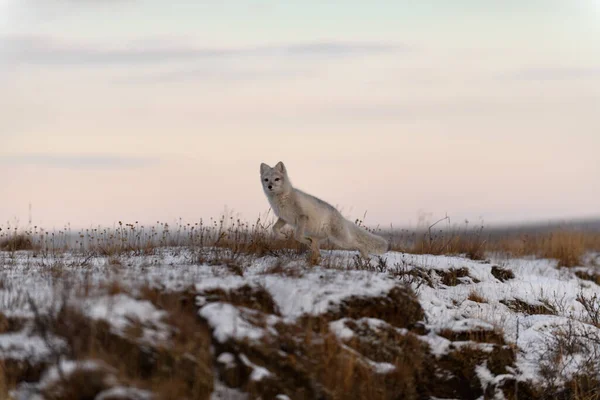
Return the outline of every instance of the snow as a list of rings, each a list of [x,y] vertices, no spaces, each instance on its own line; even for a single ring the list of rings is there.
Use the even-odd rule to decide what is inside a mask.
[[[293,322],[305,315],[318,315],[335,310],[341,302],[351,297],[374,297],[384,295],[402,283],[402,277],[395,273],[349,270],[342,268],[308,267],[299,259],[280,266],[283,273],[269,273],[281,260],[274,257],[241,260],[243,275],[232,274],[225,265],[193,265],[193,254],[183,249],[170,249],[151,256],[128,256],[122,258],[121,265],[113,266],[106,257],[95,257],[86,261],[84,257],[70,252],[56,257],[33,257],[30,252],[0,253],[0,312],[7,317],[31,318],[34,314],[27,301],[30,296],[41,315],[57,309],[65,290],[78,284],[91,288],[87,294],[71,293],[69,301],[91,319],[108,321],[114,333],[123,334],[135,323],[142,327],[142,340],[151,343],[168,341],[171,333],[165,321],[166,313],[146,301],[137,300],[138,289],[145,286],[171,291],[195,288],[197,295],[198,314],[212,327],[214,339],[222,343],[232,340],[260,341],[275,333],[271,326],[279,322]],[[516,344],[519,349],[516,363],[518,379],[540,382],[540,359],[559,330],[569,327],[577,332],[600,333],[599,329],[586,323],[586,311],[576,297],[600,294],[600,285],[576,277],[575,271],[591,271],[591,267],[559,268],[554,260],[492,256],[491,260],[475,261],[453,256],[412,255],[388,251],[383,257],[389,271],[409,271],[417,268],[429,275],[433,285],[411,283],[426,316],[425,325],[429,334],[416,336],[430,346],[432,354],[439,357],[450,351],[451,341],[438,335],[442,331],[464,332],[483,330],[498,332],[508,344]],[[279,314],[271,315],[221,302],[211,302],[204,293],[212,289],[233,290],[246,285],[263,289],[271,295]],[[25,330],[0,334],[0,357],[23,360],[43,360],[52,352],[41,338]],[[555,307],[555,315],[530,315],[512,310],[500,301],[519,300],[531,305]],[[437,272],[466,268],[470,276],[455,286],[445,286]],[[356,335],[343,318],[329,323],[330,330],[342,341],[349,341]],[[501,282],[491,274],[493,265],[508,268],[514,273],[514,279]],[[562,364],[566,375],[575,372],[583,360],[576,355]],[[506,377],[492,376],[486,366],[478,366],[477,373],[482,383]],[[273,373],[253,363],[252,380],[264,379]],[[374,330],[387,328],[384,321],[364,317],[360,321]],[[105,287],[112,282],[118,282],[128,294],[107,295]],[[349,260],[354,253],[341,251],[323,251],[323,255]],[[379,373],[389,373],[394,366],[370,361],[371,365]],[[225,365],[235,361],[233,354],[221,353],[217,361]],[[223,388],[213,398],[232,395],[247,398],[243,394]],[[481,303],[467,299],[474,292],[486,301]],[[56,338],[56,346],[65,345]],[[67,369],[74,365],[64,364]]]
[[[214,385],[214,391],[210,396],[210,400],[247,400],[249,397],[249,395],[240,391],[236,389],[230,388],[215,378]]]
[[[135,388],[129,387],[117,386],[110,389],[103,391],[96,396],[94,400],[103,400],[111,398],[122,398],[132,400],[150,400],[155,396],[150,392]]]
[[[454,321],[450,324],[448,326],[452,331],[457,332],[465,332],[483,330],[494,330],[494,325],[483,321],[479,319],[471,318],[465,318],[465,319]]]
[[[483,390],[485,391],[489,385],[489,384],[493,382],[494,378],[494,375],[489,370],[486,365],[480,365],[475,368],[475,372],[479,379],[482,385]]]
[[[535,380],[539,376],[540,358],[548,352],[548,348],[553,348],[558,334],[572,333],[572,339],[585,342],[584,338],[591,333],[596,339],[586,344],[587,348],[583,353],[575,353],[561,357],[560,366],[566,378],[578,372],[585,360],[585,357],[595,354],[600,354],[600,342],[596,340],[600,337],[600,330],[591,325],[564,317],[554,316],[533,315],[523,319],[521,331],[517,343],[520,349],[526,350],[518,355],[518,364],[520,371],[520,378],[524,380],[529,379]]]
[[[217,288],[221,289],[226,290],[236,289],[248,284],[252,284],[248,280],[243,277],[236,275],[230,275],[223,277],[210,277],[203,279],[199,282],[195,284],[196,291],[201,292],[211,289]]]
[[[346,319],[339,319],[341,320],[334,321],[329,324],[330,329],[339,339],[344,340],[348,340],[352,339],[355,335],[353,330],[347,328],[346,323]]]
[[[244,364],[252,369],[252,373],[250,375],[250,379],[253,381],[260,381],[265,378],[272,376],[271,372],[270,372],[265,368],[257,365],[251,362],[244,354],[240,354],[240,359]]]
[[[131,326],[134,320],[140,323],[144,326],[142,340],[152,343],[169,340],[169,330],[166,324],[161,320],[167,316],[165,311],[156,309],[152,303],[148,301],[140,301],[123,294],[119,294],[114,296],[106,296],[89,299],[83,302],[82,308],[87,316],[95,320],[103,320],[109,323],[115,333],[124,335],[127,328]]]
[[[543,259],[539,260],[520,259],[498,260],[490,262],[474,261],[458,257],[417,255],[411,255],[399,253],[389,253],[385,258],[389,266],[401,263],[409,268],[421,268],[427,271],[436,270],[447,270],[451,268],[467,268],[470,276],[475,278],[480,282],[453,286],[445,286],[440,283],[433,288],[423,284],[417,290],[419,299],[428,317],[429,327],[439,330],[449,328],[459,330],[479,326],[489,329],[490,325],[500,327],[504,330],[508,340],[515,341],[517,319],[522,318],[523,314],[515,313],[499,301],[519,299],[531,305],[542,304],[540,300],[546,300],[552,303],[560,303],[565,315],[572,313],[581,318],[583,314],[583,308],[576,298],[578,294],[591,295],[598,292],[600,287],[592,283],[583,282],[570,271],[556,268],[556,261]],[[515,273],[515,278],[501,283],[490,273],[493,265],[507,266]],[[488,303],[477,303],[467,299],[472,291],[484,296]]]
[[[116,390],[111,394],[121,393],[127,393],[132,395],[131,399],[140,400],[148,400],[152,398],[151,394],[134,388],[123,388],[117,387],[118,383],[116,376],[117,370],[101,361],[95,360],[87,360],[75,361],[62,359],[59,363],[51,366],[45,370],[41,377],[39,382],[35,383],[23,382],[11,393],[14,398],[20,400],[43,400],[44,398],[39,393],[44,390],[53,387],[54,385],[62,383],[63,379],[68,380],[72,374],[79,371],[88,373],[97,372],[101,374],[105,386],[114,388],[100,393],[96,398],[101,400],[106,397],[109,397],[111,390]]]
[[[429,345],[431,354],[437,357],[440,357],[448,353],[449,350],[452,343],[451,341],[447,339],[436,334],[433,331],[423,336],[418,336],[418,338],[424,342]]]
[[[346,324],[349,320],[346,318],[342,318],[340,319],[329,323],[329,328],[340,340],[345,341],[352,339],[355,335],[355,333],[352,329],[348,328]],[[393,329],[401,334],[406,334],[409,332],[403,328],[396,328],[392,326],[386,322],[380,319],[364,317],[355,321],[360,324],[365,324],[369,326],[369,328],[376,332],[384,328]]]
[[[58,366],[52,366],[44,373],[38,385],[38,388],[42,389],[62,380],[61,375],[66,378],[73,374],[76,371],[84,371],[88,372],[99,371],[107,372],[108,374],[105,378],[107,385],[116,384],[116,380],[111,374],[116,372],[116,370],[102,362],[94,360],[77,361],[61,360]]]
[[[255,327],[244,318],[244,310],[248,315],[255,311],[247,309],[242,310],[227,303],[215,302],[202,307],[199,312],[199,315],[207,320],[209,324],[214,330],[213,335],[219,342],[223,343],[231,339],[242,340],[258,340],[263,337],[264,331]]]
[[[196,289],[200,292],[216,288],[227,290],[235,289],[245,285],[261,287],[269,292],[283,316],[292,320],[307,314],[318,315],[330,311],[333,306],[352,296],[371,297],[379,296],[388,292],[398,283],[386,274],[377,274],[366,271],[344,271],[332,270],[316,267],[297,277],[289,277],[272,274],[268,275],[260,274],[255,275],[249,274],[243,277],[237,276],[215,277],[203,280],[196,285]],[[201,297],[200,304],[205,300]]]
[[[376,274],[365,271],[348,271],[342,272],[316,268],[300,278],[283,277],[272,275],[265,276],[264,288],[269,291],[284,317],[297,318],[305,314],[319,315],[328,311],[336,304],[347,298],[354,296],[363,297],[373,297],[383,295],[393,288],[397,283],[386,274]]]
[[[494,376],[485,364],[481,364],[475,368],[475,372],[481,384],[484,391],[492,384],[497,388],[498,384],[504,380],[513,376],[508,374]],[[493,398],[499,400],[504,400],[505,398],[504,394],[500,390],[496,389],[496,392]]]
[[[396,367],[392,364],[383,362],[381,363],[371,362],[371,365],[377,373],[381,374],[385,374],[390,373],[394,371]]]
[[[31,335],[25,331],[19,332],[0,334],[0,359],[25,360],[29,361],[33,363],[49,359],[52,355],[52,348],[49,347],[47,342],[40,337],[35,335]],[[52,337],[50,345],[54,348],[59,349],[65,346],[64,340]]]
[[[222,352],[217,358],[217,362],[218,362],[226,366],[226,367],[230,367],[235,366],[235,357],[233,354],[226,352]]]
[[[445,286],[438,281],[434,288],[425,285],[415,288],[422,306],[427,316],[427,327],[435,332],[448,329],[458,332],[482,329],[488,330],[497,329],[508,343],[516,343],[521,351],[517,352],[517,366],[520,380],[540,381],[539,361],[543,351],[547,351],[549,339],[557,327],[564,327],[571,321],[582,331],[584,324],[578,321],[586,318],[584,309],[576,299],[578,295],[591,296],[600,292],[600,287],[592,282],[584,281],[575,276],[573,269],[557,268],[555,260],[539,259],[493,259],[488,262],[474,261],[458,257],[419,255],[410,255],[398,253],[388,253],[385,258],[389,266],[400,264],[409,270],[413,268],[420,268],[426,271],[467,268],[470,276],[480,281],[456,286]],[[534,305],[542,306],[547,303],[555,307],[558,315],[528,315],[514,311],[499,301],[516,299]],[[438,336],[431,334],[420,338],[430,344],[433,353],[439,356],[448,351],[450,342]],[[514,279],[501,282],[490,273],[493,265],[509,268],[515,275]],[[579,360],[571,360],[569,364],[563,366],[566,375],[577,370]],[[478,303],[467,299],[472,291],[480,295],[488,302]],[[587,324],[587,329],[592,329],[599,335],[600,330]]]

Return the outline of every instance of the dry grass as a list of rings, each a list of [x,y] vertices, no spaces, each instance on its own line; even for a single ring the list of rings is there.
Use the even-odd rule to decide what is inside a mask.
[[[543,299],[539,299],[539,304],[530,304],[520,299],[514,299],[510,300],[500,300],[500,303],[505,305],[512,310],[517,313],[523,313],[529,315],[557,315],[557,311],[554,305],[553,305],[547,300]]]
[[[559,399],[596,400],[600,399],[600,378],[598,374],[600,367],[600,339],[596,331],[582,331],[575,328],[571,321],[566,326],[556,329],[544,344],[545,350],[542,355],[540,366],[540,373],[545,382],[544,387],[538,388],[536,398],[543,399]],[[576,361],[576,371],[567,374],[564,367],[565,363],[572,363]]]
[[[472,290],[469,294],[467,298],[468,298],[468,300],[480,303],[487,303],[488,301],[478,292],[474,290]]]
[[[600,270],[599,272],[579,271],[575,271],[575,274],[578,278],[596,283],[598,285],[600,285]]]
[[[595,233],[563,230],[534,235],[524,235],[520,243],[515,243],[511,253],[513,254],[534,255],[539,257],[557,259],[559,266],[570,267],[581,265],[582,258],[586,251],[596,251],[600,249],[600,234]]]
[[[491,274],[497,279],[502,282],[516,278],[513,272],[513,271],[507,268],[503,268],[498,266],[492,266],[491,270]]]
[[[2,237],[0,235],[0,250],[14,252],[12,251],[30,250],[34,250],[33,240],[27,234],[19,233],[11,234]]]
[[[590,323],[600,329],[600,295],[596,294],[587,297],[580,293],[577,297],[577,301],[583,306],[586,312],[586,322]]]
[[[423,231],[401,231],[391,235],[391,247],[393,250],[417,254],[429,254],[438,255],[447,254],[451,255],[462,254],[471,259],[478,260],[484,260],[488,241],[487,236],[482,225],[476,228],[469,228],[468,224],[461,228],[448,226],[444,229],[434,229],[442,221],[450,221],[447,217],[429,226],[429,228]]]
[[[449,227],[437,230],[431,229],[420,232],[399,231],[392,235],[392,250],[417,254],[450,255],[462,255],[475,260],[484,260],[487,252],[501,253],[515,257],[535,256],[535,257],[556,259],[559,266],[570,267],[582,265],[584,255],[589,252],[600,252],[600,233],[596,230],[580,230],[572,228],[554,228],[550,230],[542,229],[535,231],[523,233],[516,229],[499,232],[493,230],[487,231],[481,226],[475,229]]]
[[[279,315],[279,311],[276,304],[269,293],[264,289],[260,287],[252,287],[248,285],[245,285],[234,290],[227,290],[219,288],[207,290],[201,293],[201,294],[207,301],[212,302],[216,301],[225,302],[238,306],[254,309],[264,313]]]
[[[463,283],[463,278],[469,278],[476,282],[478,282],[472,278],[470,278],[469,273],[469,269],[465,267],[456,269],[452,268],[445,270],[434,270],[441,278],[442,283],[447,286],[456,286]]]
[[[36,226],[29,229],[21,230],[11,227],[0,229],[0,249],[13,251],[20,250],[33,250],[40,254],[59,254],[66,249],[87,254],[114,256],[122,254],[155,254],[160,247],[184,247],[195,250],[197,263],[217,259],[235,260],[242,255],[296,256],[307,251],[307,247],[294,240],[292,232],[288,231],[283,239],[275,239],[271,232],[272,223],[259,218],[253,224],[229,217],[223,216],[218,219],[201,220],[192,224],[179,220],[172,224],[158,221],[153,226],[146,226],[136,221],[131,223],[121,221],[112,228],[91,228],[80,230],[73,230],[68,226],[56,231],[48,231]],[[411,231],[406,230],[387,232],[379,230],[371,230],[390,239],[392,250],[418,254],[449,255],[462,255],[475,260],[484,260],[489,252],[502,253],[515,257],[532,256],[557,259],[560,266],[570,267],[581,265],[586,252],[600,252],[600,230],[571,227],[567,225],[548,228],[506,229],[485,228],[483,224],[471,227],[467,221],[463,226],[451,225],[448,217],[431,224],[427,229]],[[334,248],[329,242],[323,242],[322,249]],[[362,221],[357,220],[357,224],[362,225]]]
[[[482,329],[478,328],[469,330],[456,331],[449,329],[445,329],[439,332],[439,335],[452,341],[456,341],[463,342],[468,341],[480,343],[490,343],[504,345],[505,343],[502,330],[498,328],[490,329]]]
[[[499,238],[491,243],[487,250],[493,251],[504,252],[512,256],[531,256],[555,259],[558,261],[558,266],[571,267],[582,265],[584,255],[588,252],[600,252],[600,232],[596,231],[587,231],[565,228],[560,228],[549,231],[521,234],[512,233]]]

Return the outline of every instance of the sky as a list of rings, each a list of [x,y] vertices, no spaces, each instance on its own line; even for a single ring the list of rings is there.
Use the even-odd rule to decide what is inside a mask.
[[[600,216],[600,0],[357,1],[121,0],[0,0],[0,225],[64,227],[110,226],[116,222],[195,221],[227,213],[250,221],[267,212],[269,207],[259,180],[259,164],[284,162],[294,185],[337,206],[350,219],[366,217],[367,225],[409,227],[449,215],[453,221],[483,221],[490,225]]]

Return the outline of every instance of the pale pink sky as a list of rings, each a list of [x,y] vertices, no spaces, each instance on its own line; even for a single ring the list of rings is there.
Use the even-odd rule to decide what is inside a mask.
[[[0,180],[1,184],[0,227],[9,222],[27,225],[29,203],[33,209],[33,223],[44,227],[111,225],[116,221],[171,221],[180,217],[189,222],[222,214],[225,207],[250,220],[269,209],[258,178],[259,163],[286,162],[293,184],[341,208],[349,218],[361,217],[367,210],[367,224],[413,226],[422,212],[435,219],[447,213],[457,222],[465,218],[498,223],[600,216],[600,2],[590,1],[473,2],[384,2],[305,2],[295,5],[269,1],[210,3],[133,2],[0,0]]]

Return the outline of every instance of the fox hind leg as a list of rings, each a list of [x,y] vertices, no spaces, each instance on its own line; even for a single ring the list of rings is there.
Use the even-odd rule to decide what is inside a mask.
[[[354,243],[351,236],[345,226],[341,225],[334,224],[329,227],[328,232],[328,237],[331,242],[337,246],[341,247],[343,249],[350,249],[355,248]]]
[[[319,263],[321,259],[319,247],[320,243],[319,239],[314,238],[310,237],[311,238],[307,238],[311,241],[311,247],[310,260],[311,264],[315,265]]]
[[[335,224],[330,227],[328,234],[330,240],[336,245],[344,249],[358,250],[362,258],[369,259],[369,252],[367,246],[357,241],[350,229],[344,224],[335,225]]]

